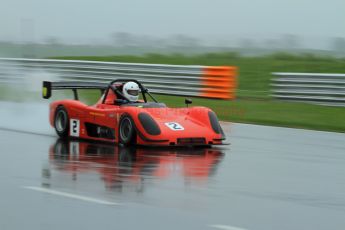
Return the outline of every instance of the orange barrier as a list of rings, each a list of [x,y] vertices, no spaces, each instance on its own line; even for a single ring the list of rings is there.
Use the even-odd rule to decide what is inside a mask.
[[[110,82],[111,76],[115,79],[120,76],[131,78],[139,81],[150,86],[150,92],[160,94],[183,96],[214,98],[227,100],[235,98],[235,93],[237,86],[236,80],[237,72],[237,67],[231,66],[211,66],[189,65],[144,64],[140,63],[105,62],[89,61],[67,60],[42,59],[0,58],[0,65],[6,66],[6,72],[0,67],[0,83],[16,83],[23,80],[12,73],[11,80],[8,75],[10,72],[16,73],[21,71],[25,72],[34,70],[38,67],[48,73],[52,72],[56,76],[62,81],[75,81]],[[48,98],[48,91],[42,93]]]
[[[201,97],[213,98],[224,99],[235,99],[235,93],[237,86],[237,67],[231,66],[209,66],[204,68],[202,76],[202,80]]]

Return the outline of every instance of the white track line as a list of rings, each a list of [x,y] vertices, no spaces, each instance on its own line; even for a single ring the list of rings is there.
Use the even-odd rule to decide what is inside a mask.
[[[224,225],[210,225],[210,227],[219,229],[224,230],[247,230],[245,229],[232,226]]]
[[[116,203],[98,199],[95,198],[78,195],[64,192],[54,190],[40,187],[29,186],[25,186],[24,188],[49,194],[54,195],[80,200],[94,203],[106,205],[121,205],[118,203]]]

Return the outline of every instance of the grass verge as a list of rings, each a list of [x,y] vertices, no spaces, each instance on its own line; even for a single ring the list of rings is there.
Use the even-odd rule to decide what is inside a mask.
[[[247,99],[243,98],[232,101],[200,98],[192,98],[193,102],[192,106],[203,106],[208,107],[216,112],[220,120],[234,122],[266,125],[286,127],[338,132],[345,132],[345,110],[344,108],[316,105],[301,103],[297,103],[273,100],[269,99]],[[170,107],[185,107],[184,101],[185,97],[166,95],[160,95],[154,94],[154,97],[160,102],[164,102]],[[100,94],[96,91],[90,92],[85,91],[81,92],[81,99],[90,104],[95,103],[99,98]]]
[[[225,53],[221,54],[208,54],[191,56],[175,55],[162,55],[150,54],[142,56],[120,56],[98,57],[59,57],[64,59],[129,62],[148,63],[182,64],[187,65],[191,64],[210,65],[234,65],[240,68],[239,80],[238,99],[233,101],[217,100],[198,98],[193,98],[193,105],[210,107],[217,113],[220,120],[236,122],[288,127],[340,132],[345,132],[345,108],[314,105],[302,103],[297,103],[274,100],[269,96],[270,92],[269,84],[272,77],[270,73],[276,71],[287,72],[311,72],[340,73],[345,71],[345,60],[325,57],[317,57],[305,55],[297,56],[282,54],[278,54],[262,57],[241,57],[233,53]],[[2,86],[1,89],[0,100],[13,100],[22,101],[31,98],[40,99],[41,92],[37,93],[30,92],[24,94],[10,88]],[[161,95],[156,95],[157,99],[172,107],[184,107],[184,97]],[[80,94],[81,98],[88,103],[94,103],[99,97],[99,91],[85,91],[81,90]],[[55,92],[51,100],[55,100],[68,97],[72,99],[72,94],[68,90],[67,93]]]
[[[345,108],[322,106],[302,103],[288,102],[273,100],[270,96],[270,82],[272,77],[271,72],[310,72],[333,73],[342,73],[345,69],[345,59],[340,59],[329,57],[321,57],[309,54],[293,55],[285,53],[278,53],[271,55],[260,57],[242,57],[235,53],[212,53],[189,56],[177,54],[168,55],[154,54],[150,54],[139,56],[110,56],[100,57],[94,56],[72,57],[56,57],[62,59],[88,60],[97,61],[151,63],[170,64],[193,65],[233,65],[239,67],[239,85],[237,93],[238,99],[233,101],[216,100],[197,98],[193,98],[193,105],[198,105],[210,107],[216,112],[221,120],[245,123],[259,124],[299,128],[328,131],[345,132]],[[174,96],[158,95],[157,98],[168,105],[174,107],[179,107],[184,106],[184,98]],[[89,99],[94,100],[96,94],[85,95]]]
[[[205,106],[214,110],[217,114],[220,120],[244,123],[259,124],[277,126],[328,131],[345,132],[345,110],[344,108],[315,105],[300,103],[284,102],[272,100],[239,99],[234,101],[216,100],[197,98],[193,98],[193,106]],[[157,95],[156,98],[172,107],[180,107],[184,106],[184,97],[167,96],[163,95]]]

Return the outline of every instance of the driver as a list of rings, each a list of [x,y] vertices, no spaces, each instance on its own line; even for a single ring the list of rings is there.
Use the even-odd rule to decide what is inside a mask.
[[[130,100],[130,102],[137,102],[139,97],[139,87],[137,83],[130,81],[123,85],[123,89],[122,92],[124,96]]]

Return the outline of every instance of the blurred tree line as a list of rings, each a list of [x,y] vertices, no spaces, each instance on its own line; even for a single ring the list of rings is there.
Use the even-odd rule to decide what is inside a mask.
[[[148,53],[170,53],[193,54],[216,52],[234,52],[244,56],[258,56],[281,52],[296,54],[311,53],[317,55],[324,55],[340,57],[345,57],[345,37],[337,37],[328,40],[328,47],[320,48],[306,48],[305,42],[299,35],[289,34],[282,35],[276,38],[264,39],[260,39],[255,37],[233,38],[222,38],[221,42],[214,41],[212,42],[188,35],[182,34],[171,35],[164,37],[145,35],[141,35],[125,32],[114,32],[108,38],[100,41],[84,43],[83,42],[71,44],[58,37],[54,36],[47,37],[40,42],[31,41],[16,43],[4,41],[0,41],[0,56],[29,57],[62,56],[77,55],[75,56],[90,55],[130,54],[137,55]]]

